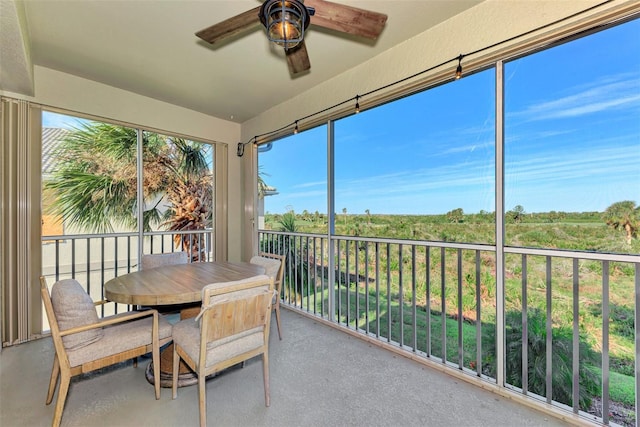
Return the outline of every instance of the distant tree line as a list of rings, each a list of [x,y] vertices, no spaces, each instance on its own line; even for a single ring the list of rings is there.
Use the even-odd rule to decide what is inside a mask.
[[[531,213],[527,213],[522,205],[517,205],[513,208],[505,212],[505,221],[509,224],[566,223],[605,223],[613,229],[623,231],[627,244],[631,244],[632,238],[638,238],[640,231],[640,208],[634,201],[622,201],[611,204],[604,212],[593,211],[583,212],[571,212],[555,211]],[[356,214],[348,214],[347,208],[343,208],[341,214],[336,213],[336,218],[342,217],[341,223],[347,228],[348,234],[357,236],[361,234],[363,226],[370,227],[379,224],[388,224],[393,217],[403,217],[401,223],[396,223],[399,227],[412,221],[436,224],[490,224],[495,222],[495,212],[489,212],[482,210],[478,213],[466,214],[462,208],[456,208],[444,214],[420,215],[406,215],[372,214],[369,208],[365,210],[364,215]],[[284,214],[266,214],[266,222],[271,224],[271,228],[291,232],[306,229],[305,225],[314,226],[325,226],[328,221],[327,215],[316,210],[313,214],[306,210],[297,215],[292,209]]]

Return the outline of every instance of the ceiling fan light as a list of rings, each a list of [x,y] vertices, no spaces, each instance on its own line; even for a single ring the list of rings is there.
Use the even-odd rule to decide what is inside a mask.
[[[274,22],[270,25],[268,37],[272,41],[276,42],[276,43],[285,47],[293,47],[294,44],[298,44],[302,39],[302,33],[299,27],[292,22],[284,21],[282,22]]]
[[[310,16],[305,6],[298,0],[267,0],[263,4],[260,10],[260,20],[266,29],[269,40],[287,49],[297,46],[304,39],[304,31],[308,26],[310,22]]]

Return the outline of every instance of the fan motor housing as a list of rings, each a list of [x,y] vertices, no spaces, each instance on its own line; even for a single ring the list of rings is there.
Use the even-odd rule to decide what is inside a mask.
[[[301,43],[304,38],[304,31],[309,27],[311,12],[298,0],[268,0],[263,3],[260,9],[259,17],[261,22],[266,29],[269,40],[287,49],[291,49]]]

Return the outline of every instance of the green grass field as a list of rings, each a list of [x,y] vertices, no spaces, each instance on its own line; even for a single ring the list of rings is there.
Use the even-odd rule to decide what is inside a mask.
[[[456,364],[461,361],[466,368],[476,369],[476,304],[479,279],[483,330],[495,325],[495,255],[492,251],[481,252],[480,278],[476,277],[474,251],[462,251],[462,331],[462,355],[458,354],[458,272],[456,267],[458,254],[455,250],[430,250],[430,265],[418,263],[415,273],[416,277],[424,277],[428,267],[432,283],[428,293],[431,316],[426,315],[427,296],[425,280],[418,280],[415,289],[400,289],[399,272],[402,267],[405,277],[414,272],[408,246],[400,250],[398,245],[390,245],[389,260],[385,251],[381,251],[379,263],[389,270],[389,284],[384,273],[380,285],[380,303],[376,310],[375,291],[368,290],[369,307],[366,306],[366,286],[361,277],[362,269],[355,276],[354,264],[373,266],[376,259],[351,242],[348,256],[344,241],[338,265],[343,278],[341,285],[341,319],[354,327],[372,331],[395,342],[402,342],[419,350],[442,358],[442,292],[445,292],[446,360]],[[528,256],[526,272],[522,271],[522,256],[508,253],[505,258],[505,311],[521,312],[523,308],[523,278],[526,273],[526,309],[546,311],[550,294],[553,329],[572,328],[574,293],[574,274],[578,273],[578,314],[581,338],[598,355],[602,348],[602,281],[604,264],[600,261],[581,260],[575,265],[572,260],[554,257],[549,265],[544,256]],[[507,220],[505,238],[507,246],[543,248],[610,253],[640,254],[640,239],[635,238],[628,245],[623,232],[608,227],[597,212],[577,213],[526,214],[516,222]],[[486,213],[453,218],[447,215],[416,216],[402,215],[336,215],[336,235],[427,241],[495,244],[494,216]],[[633,383],[634,355],[635,266],[630,263],[612,262],[608,264],[610,324],[609,346],[611,379],[611,399],[627,404],[635,400]],[[264,228],[276,230],[294,231],[308,233],[327,234],[326,217],[320,213],[291,215],[286,223],[281,215],[266,215]],[[414,319],[409,302],[414,296],[418,308]],[[425,260],[424,248],[419,248],[416,255],[419,260]],[[546,271],[552,272],[550,289]],[[447,262],[442,272],[442,254]],[[441,274],[445,274],[445,284],[441,285]]]
[[[443,317],[442,312],[432,311],[428,316],[424,307],[418,307],[414,314],[411,305],[406,304],[402,308],[402,316],[400,306],[397,302],[377,301],[373,292],[367,295],[360,292],[356,294],[355,289],[343,290],[336,297],[336,301],[340,300],[338,315],[339,321],[352,329],[357,329],[379,337],[383,340],[412,349],[443,359],[443,333],[445,337],[446,361],[461,366],[472,371],[476,371],[477,361],[477,322],[460,321],[448,315]],[[635,406],[635,381],[633,376],[611,371],[609,395],[611,401],[618,402],[630,407]],[[487,356],[494,336],[495,323],[482,323],[480,333],[482,373],[490,375],[495,370],[495,360]],[[320,312],[328,306],[328,294],[326,290],[317,290],[315,296],[301,298],[298,303],[312,311]],[[602,370],[600,366],[588,365],[595,375],[601,378]],[[462,345],[460,353],[458,344],[460,328]],[[600,396],[603,389],[599,388],[593,392]],[[443,319],[446,325],[443,330]]]

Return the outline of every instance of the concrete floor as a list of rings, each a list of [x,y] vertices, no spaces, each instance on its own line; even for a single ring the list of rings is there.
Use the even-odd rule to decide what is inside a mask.
[[[252,360],[242,369],[233,369],[207,382],[208,425],[215,426],[507,426],[559,426],[566,425],[559,420],[375,346],[288,310],[283,310],[283,341],[278,340],[274,318],[270,343],[271,407],[265,408],[262,381],[262,366],[259,359]],[[198,426],[198,409],[197,386],[179,388],[177,400],[171,400],[171,389],[162,389],[161,399],[156,402],[152,386],[145,380],[144,371],[149,359],[143,359],[136,369],[130,362],[73,380],[62,419],[62,426]],[[52,341],[48,338],[4,349],[0,354],[0,427],[50,425],[54,408],[44,404],[53,355]]]

